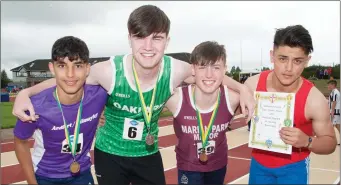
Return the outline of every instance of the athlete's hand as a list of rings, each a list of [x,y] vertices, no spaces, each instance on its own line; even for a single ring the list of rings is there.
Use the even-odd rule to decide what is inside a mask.
[[[254,112],[255,106],[255,101],[253,93],[251,92],[247,86],[243,85],[241,89],[240,90],[240,105],[243,116],[244,114],[246,118],[246,123],[251,120],[252,116]]]
[[[100,127],[104,126],[105,122],[104,110],[101,114],[99,121],[98,127],[99,126]]]
[[[13,107],[12,114],[22,121],[24,122],[28,122],[32,123],[32,121],[36,121],[39,117],[39,116],[35,114],[34,108],[28,95],[26,91],[24,89],[17,94]],[[29,115],[26,114],[25,111],[29,111]]]
[[[280,130],[280,136],[284,143],[291,145],[297,148],[299,148],[306,147],[308,144],[309,136],[307,135],[299,129],[298,128],[284,127]]]

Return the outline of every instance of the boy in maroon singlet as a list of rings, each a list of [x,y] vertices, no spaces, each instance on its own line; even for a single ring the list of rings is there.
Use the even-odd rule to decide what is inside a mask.
[[[253,149],[250,169],[249,184],[308,184],[309,176],[309,156],[311,152],[318,154],[328,154],[333,153],[336,147],[336,142],[335,133],[329,117],[329,111],[327,101],[321,92],[310,82],[302,77],[301,74],[311,58],[310,54],[313,50],[312,40],[308,31],[302,25],[295,25],[277,30],[274,39],[274,47],[270,54],[271,61],[274,65],[274,69],[270,71],[264,71],[260,74],[249,78],[245,83],[252,91],[296,93],[295,98],[294,127],[283,127],[280,131],[280,136],[284,143],[289,144],[293,146],[293,150],[291,155],[277,153],[257,149]]]
[[[196,80],[195,85],[191,85],[178,88],[173,96],[166,102],[166,107],[173,113],[175,133],[178,139],[178,143],[175,148],[176,154],[178,173],[178,184],[224,184],[227,164],[227,152],[228,150],[226,136],[228,125],[232,118],[235,110],[239,104],[239,94],[222,85],[223,78],[226,71],[226,52],[224,46],[214,42],[204,42],[195,47],[191,55],[192,72]]]
[[[224,46],[217,43],[208,41],[202,43],[195,47],[191,55],[192,73],[195,77],[195,85],[191,85],[177,88],[174,93],[166,103],[166,107],[172,112],[174,119],[174,127],[175,133],[178,139],[178,143],[175,149],[176,153],[178,173],[178,184],[224,184],[227,164],[227,147],[226,132],[236,109],[239,105],[239,94],[229,89],[222,84],[226,69],[226,52]],[[100,124],[104,124],[105,117],[102,114]]]

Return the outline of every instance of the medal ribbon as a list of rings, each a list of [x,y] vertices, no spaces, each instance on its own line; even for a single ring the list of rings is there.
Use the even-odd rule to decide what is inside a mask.
[[[146,104],[144,100],[144,99],[140,86],[139,81],[135,67],[134,62],[134,58],[133,56],[132,65],[133,69],[133,73],[137,90],[138,90],[139,98],[140,99],[142,112],[147,126],[148,132],[150,132],[150,124],[152,116],[153,110],[153,106],[154,104],[156,91],[157,87],[157,83],[159,78],[160,70],[159,70],[157,78],[153,92],[150,105],[149,108],[149,113],[148,113]]]
[[[215,104],[215,107],[211,116],[210,121],[208,125],[208,128],[206,132],[205,133],[204,128],[201,115],[197,108],[196,108],[195,91],[195,87],[193,90],[193,95],[194,105],[196,110],[197,120],[197,124],[198,122],[200,136],[201,136],[203,150],[206,147],[209,135],[212,129],[213,124],[215,120],[218,108],[220,104],[220,88],[219,88],[217,100]]]
[[[79,132],[80,128],[81,116],[83,108],[82,106],[84,95],[84,91],[83,93],[81,101],[78,109],[76,121],[74,131],[74,136],[73,143],[71,143],[70,139],[70,135],[68,130],[67,125],[63,112],[61,104],[58,96],[57,89],[57,87],[55,91],[55,96],[57,100],[58,106],[62,114],[62,119],[63,117],[65,135],[67,142],[68,143],[72,154],[74,158],[75,156],[77,147]]]

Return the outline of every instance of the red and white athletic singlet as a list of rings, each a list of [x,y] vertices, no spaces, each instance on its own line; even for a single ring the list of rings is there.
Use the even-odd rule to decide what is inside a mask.
[[[278,153],[267,151],[256,149],[252,149],[252,155],[255,160],[261,164],[266,167],[280,167],[289,164],[297,162],[305,159],[310,154],[310,150],[303,148],[301,149],[293,147],[291,155]],[[294,127],[298,128],[306,134],[310,136],[313,136],[312,122],[311,120],[307,120],[304,113],[306,101],[309,93],[313,85],[312,83],[302,77],[303,82],[300,88],[296,93],[295,98],[294,121]],[[258,82],[256,91],[267,92],[266,85],[267,78],[271,70],[263,71],[260,75]]]

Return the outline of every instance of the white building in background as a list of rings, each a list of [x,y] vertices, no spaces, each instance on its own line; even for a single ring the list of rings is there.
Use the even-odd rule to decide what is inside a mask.
[[[49,72],[48,63],[52,60],[48,59],[38,59],[33,61],[32,61],[25,64],[12,69],[11,68],[12,76],[12,81],[11,85],[23,86],[25,89],[25,87],[29,87],[36,84],[53,77],[50,71]],[[170,54],[165,54],[167,55],[177,59],[182,60],[189,63],[190,55],[190,53],[168,53]],[[90,58],[90,61],[91,65],[100,62],[105,61],[109,59],[109,57],[100,57],[96,58]]]

